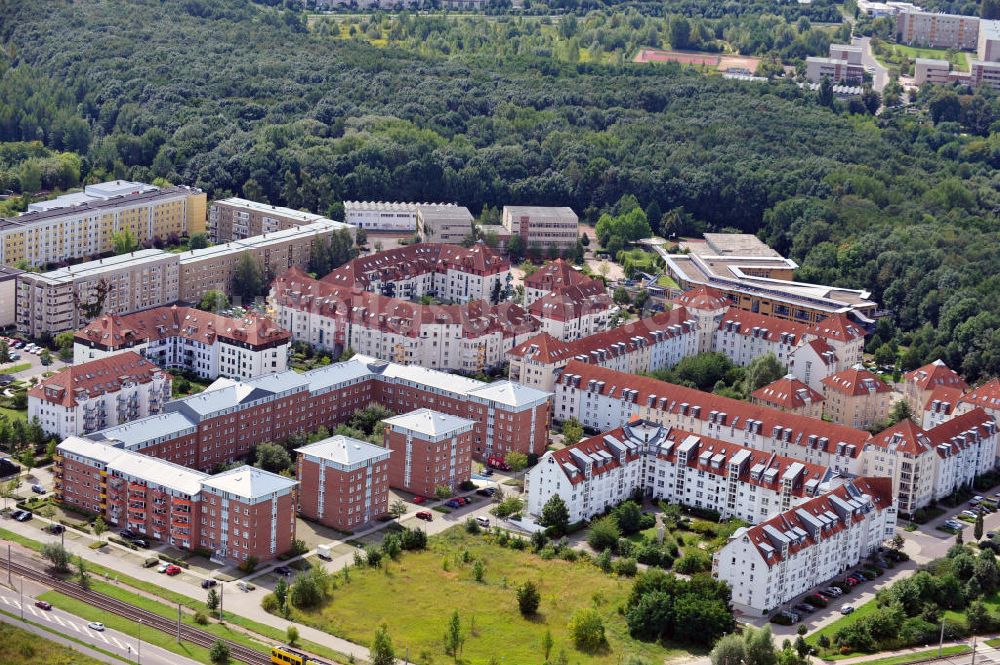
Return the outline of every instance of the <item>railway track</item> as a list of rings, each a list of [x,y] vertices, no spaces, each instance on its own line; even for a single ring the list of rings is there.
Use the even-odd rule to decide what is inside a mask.
[[[46,572],[16,563],[10,562],[10,570],[15,574],[44,583],[59,592],[100,609],[136,622],[141,620],[143,624],[172,635],[177,635],[177,622],[173,620],[95,591],[84,589],[77,585],[59,579]],[[229,647],[231,659],[250,665],[271,665],[270,656],[229,640],[223,639],[205,631],[181,623],[180,639],[205,648],[210,648],[220,639]]]

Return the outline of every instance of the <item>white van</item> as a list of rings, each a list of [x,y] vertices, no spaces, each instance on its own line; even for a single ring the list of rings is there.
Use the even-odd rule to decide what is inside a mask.
[[[480,527],[486,528],[490,528],[490,521],[487,517],[477,516],[476,521]]]

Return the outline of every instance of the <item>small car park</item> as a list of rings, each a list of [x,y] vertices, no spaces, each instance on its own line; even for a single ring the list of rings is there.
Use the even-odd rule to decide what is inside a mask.
[[[417,519],[420,519],[428,522],[433,521],[433,515],[428,511],[420,511],[415,514]]]

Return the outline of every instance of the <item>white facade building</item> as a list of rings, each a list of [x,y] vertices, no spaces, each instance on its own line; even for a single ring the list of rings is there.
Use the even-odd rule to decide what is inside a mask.
[[[753,526],[737,530],[725,546],[713,556],[713,576],[728,583],[732,589],[732,601],[735,609],[758,616],[767,614],[863,560],[894,534],[897,517],[889,480],[884,478],[860,477]]]
[[[453,203],[442,203],[434,204],[424,203],[344,201],[345,222],[368,231],[415,232],[417,228],[417,206],[431,207],[435,206],[448,207],[458,207]]]

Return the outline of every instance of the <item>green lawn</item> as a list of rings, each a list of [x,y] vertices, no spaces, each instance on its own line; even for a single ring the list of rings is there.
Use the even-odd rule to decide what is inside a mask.
[[[808,636],[807,641],[810,645],[817,646],[817,642],[820,636],[824,635],[828,637],[832,643],[837,632],[874,612],[877,608],[876,601],[873,599],[857,607],[853,613],[841,617]],[[853,652],[848,654],[834,653],[823,657],[832,660],[850,657],[863,654],[863,652]],[[852,604],[848,596],[837,599],[843,604]]]
[[[682,654],[682,650],[633,640],[619,611],[631,589],[633,581],[608,576],[587,561],[546,560],[527,551],[517,551],[492,544],[482,536],[470,536],[458,526],[430,539],[428,551],[403,553],[398,562],[390,562],[385,569],[352,569],[350,581],[333,591],[332,601],[319,610],[292,612],[291,620],[316,627],[358,643],[369,644],[376,627],[385,621],[398,653],[408,647],[412,658],[425,654],[436,663],[450,662],[443,649],[442,638],[453,609],[459,611],[466,640],[461,659],[473,663],[484,663],[501,656],[509,663],[539,662],[545,632],[550,629],[554,640],[553,658],[563,648],[572,663],[590,665],[618,663],[621,657],[633,655],[652,662],[662,662],[668,656]],[[609,647],[606,652],[592,655],[576,651],[568,635],[567,624],[575,609],[595,606],[604,618]],[[514,589],[528,579],[538,583],[543,598],[537,618],[525,619],[518,612]],[[486,564],[485,582],[474,582],[471,563],[460,563],[463,550]]]
[[[68,647],[40,637],[30,632],[6,623],[0,623],[0,663],[10,664],[17,663],[36,665],[104,665],[102,662],[78,652]]]
[[[133,621],[104,611],[93,607],[85,603],[55,591],[48,591],[37,597],[51,603],[55,606],[88,621],[101,621],[110,629],[119,631],[127,635],[135,636],[137,631],[137,624]],[[151,644],[202,663],[212,663],[207,649],[185,642],[178,644],[174,635],[152,629],[148,627],[142,631],[141,637],[144,643]]]
[[[675,280],[667,274],[662,274],[657,280],[656,284],[661,287],[673,289],[679,289],[679,286]]]
[[[900,56],[905,56],[912,60],[918,58],[925,58],[945,60],[949,60],[949,52],[945,49],[940,49],[910,46],[897,44],[893,45],[886,44],[886,46],[893,49],[895,55]],[[956,51],[950,61],[955,69],[965,71],[969,71],[969,66],[966,52]],[[878,60],[887,66],[895,64],[891,61],[899,58],[884,58],[879,55]]]
[[[864,662],[864,665],[903,665],[937,658],[939,651],[935,648],[901,655],[872,660]],[[954,646],[944,647],[940,652],[942,657],[953,656],[968,653],[972,651],[971,647],[964,645],[956,645]]]
[[[30,369],[32,365],[29,363],[20,363],[16,364],[0,367],[0,374],[12,374]]]

